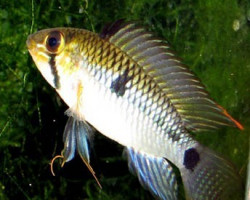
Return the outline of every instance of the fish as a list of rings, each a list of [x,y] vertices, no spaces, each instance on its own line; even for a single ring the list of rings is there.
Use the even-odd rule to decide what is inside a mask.
[[[229,161],[210,149],[195,140],[192,134],[200,134],[205,131],[212,131],[224,126],[230,126],[242,130],[243,126],[237,121],[222,107],[211,98],[201,82],[184,63],[166,41],[157,36],[140,23],[134,21],[118,20],[104,27],[99,34],[83,29],[63,27],[44,29],[28,36],[26,44],[36,66],[48,83],[53,87],[69,108],[66,113],[69,117],[63,134],[64,148],[62,152],[63,163],[70,161],[78,153],[93,175],[97,179],[90,165],[89,150],[93,129],[122,145],[125,149],[129,170],[138,177],[139,181],[144,188],[150,191],[155,199],[174,200],[180,198],[179,182],[176,174],[179,173],[184,187],[186,199],[214,199],[242,199],[244,191],[241,179],[235,167]]]

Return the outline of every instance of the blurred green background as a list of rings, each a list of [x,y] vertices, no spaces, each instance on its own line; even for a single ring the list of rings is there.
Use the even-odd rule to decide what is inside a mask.
[[[210,133],[203,133],[195,135],[198,140],[231,160],[237,168],[244,181],[246,177],[250,124],[250,4],[248,0],[213,0],[199,1],[189,0],[185,1],[177,0],[112,0],[108,1],[98,0],[93,1],[83,0],[0,0],[0,199],[74,199],[107,199],[111,200],[152,199],[151,195],[142,188],[135,177],[128,172],[126,160],[122,156],[122,147],[96,132],[92,149],[91,162],[104,189],[100,190],[91,175],[78,157],[61,168],[58,160],[54,163],[55,177],[50,172],[50,160],[63,149],[62,134],[67,118],[63,113],[67,108],[55,92],[40,75],[27,51],[25,42],[29,34],[44,28],[59,27],[74,27],[83,28],[99,33],[104,25],[121,18],[128,20],[140,20],[159,36],[167,40],[205,85],[213,98],[221,105],[234,117],[244,125],[245,130],[241,132],[233,128],[226,128]]]

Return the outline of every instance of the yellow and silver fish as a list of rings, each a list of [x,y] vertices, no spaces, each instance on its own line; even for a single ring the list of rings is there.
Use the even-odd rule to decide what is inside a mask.
[[[220,106],[210,99],[202,84],[176,56],[167,43],[136,23],[119,20],[104,28],[100,35],[83,29],[69,28],[58,28],[46,29],[29,36],[27,44],[30,53],[36,65],[44,77],[57,92],[69,107],[67,113],[70,117],[65,129],[64,136],[65,147],[63,152],[64,162],[73,159],[76,148],[85,163],[89,165],[88,141],[91,134],[89,123],[101,133],[121,144],[126,148],[130,171],[137,175],[141,184],[153,194],[157,199],[178,199],[178,188],[175,174],[173,170],[173,165],[179,169],[184,186],[187,199],[241,199],[243,195],[242,185],[238,174],[230,163],[196,141],[188,133],[214,129],[225,125],[244,128],[235,120]]]

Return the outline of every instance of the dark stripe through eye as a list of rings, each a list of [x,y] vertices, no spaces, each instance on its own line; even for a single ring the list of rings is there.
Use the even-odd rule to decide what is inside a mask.
[[[52,54],[50,58],[49,65],[50,65],[51,71],[54,77],[54,87],[57,89],[59,89],[60,86],[59,81],[59,76],[56,68],[55,55]]]

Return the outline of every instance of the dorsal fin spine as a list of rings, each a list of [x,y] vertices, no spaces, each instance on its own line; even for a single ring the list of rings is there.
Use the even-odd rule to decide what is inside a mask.
[[[158,85],[159,89],[163,92],[180,114],[181,117],[186,124],[186,128],[190,128],[197,131],[212,127],[218,127],[223,124],[237,127],[241,129],[244,128],[223,109],[210,99],[202,84],[181,61],[180,59],[176,57],[174,52],[167,43],[158,38],[155,38],[151,32],[145,30],[143,27],[131,22],[127,22],[115,31],[110,28],[110,33],[106,32],[107,37],[105,39],[123,52],[135,63]],[[188,113],[188,110],[192,111],[191,107],[198,112],[198,114],[193,112]],[[217,111],[216,117],[212,114],[216,109]],[[182,112],[182,109],[185,110],[185,105],[187,112]],[[198,123],[196,119],[200,120]],[[196,105],[200,105],[197,108]]]

